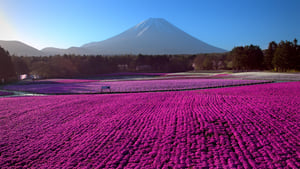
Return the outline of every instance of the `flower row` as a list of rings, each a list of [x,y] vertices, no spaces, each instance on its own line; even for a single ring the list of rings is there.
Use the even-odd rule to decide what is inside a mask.
[[[166,91],[179,90],[194,89],[209,88],[229,86],[244,85],[249,84],[264,83],[269,81],[257,80],[249,80],[227,79],[166,79],[162,80],[142,80],[120,81],[113,81],[83,82],[77,83],[74,80],[73,83],[36,84],[20,85],[9,85],[4,87],[5,89],[10,90],[23,91],[37,93],[49,94],[72,93],[91,93],[114,92],[131,92],[154,91]],[[108,86],[111,88],[108,90],[103,90],[102,86]]]
[[[12,92],[2,91],[0,91],[0,96],[5,96],[14,94]]]

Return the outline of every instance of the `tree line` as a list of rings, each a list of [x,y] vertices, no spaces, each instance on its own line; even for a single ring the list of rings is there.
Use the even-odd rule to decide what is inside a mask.
[[[231,70],[241,71],[258,70],[289,71],[293,70],[300,71],[300,49],[296,39],[292,42],[286,41],[282,41],[278,44],[273,41],[269,43],[268,49],[262,51],[259,46],[251,45],[234,47],[230,52],[224,53],[201,54],[193,55],[141,55],[108,56],[96,55],[97,56],[60,55],[45,57],[24,57],[10,56],[9,53],[0,47],[0,83],[13,80],[17,78],[17,75],[26,74],[36,75],[43,78],[55,78],[96,76],[102,74],[121,72],[178,72],[194,70]]]
[[[269,43],[268,49],[262,51],[259,46],[252,45],[234,47],[230,52],[221,54],[204,54],[198,55],[195,59],[194,64],[194,68],[198,70],[202,70],[213,69],[217,70],[221,68],[222,69],[232,69],[238,71],[263,70],[271,70],[280,72],[293,71],[300,71],[300,47],[297,43],[297,38],[293,42],[287,41],[282,41],[278,44],[273,41]]]
[[[89,56],[67,55],[60,56],[60,55],[45,57],[22,57],[12,56],[11,58],[15,71],[17,75],[26,74],[37,75],[43,78],[87,77],[90,76],[90,77],[99,75],[103,74],[119,72],[179,72],[183,71],[192,70],[193,56],[183,55],[178,56],[172,55],[162,55],[158,56],[150,55],[143,55],[139,55],[113,56],[103,56],[99,55],[95,56]]]

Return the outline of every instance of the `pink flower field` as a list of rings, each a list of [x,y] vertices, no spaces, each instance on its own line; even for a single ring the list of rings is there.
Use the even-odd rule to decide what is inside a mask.
[[[299,136],[300,124],[300,82],[287,82],[236,87],[187,91],[182,91],[143,93],[108,94],[94,95],[72,95],[0,98],[0,168],[148,168],[272,168],[300,168]]]
[[[179,90],[194,89],[205,88],[218,87],[229,86],[250,84],[261,83],[269,82],[270,81],[258,80],[249,80],[227,79],[179,79],[157,80],[147,80],[115,81],[94,81],[84,82],[82,81],[78,82],[74,80],[59,80],[55,83],[48,83],[44,84],[42,83],[22,85],[9,85],[4,87],[4,89],[9,90],[21,91],[37,93],[44,94],[61,94],[84,93],[90,93],[113,92],[133,92],[156,91],[166,91]],[[110,86],[112,90],[101,91],[101,86]]]

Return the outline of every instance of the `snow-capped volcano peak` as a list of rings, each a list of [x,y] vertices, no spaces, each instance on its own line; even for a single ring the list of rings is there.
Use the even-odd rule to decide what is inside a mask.
[[[137,29],[148,27],[153,26],[155,26],[157,28],[163,28],[168,25],[169,25],[171,24],[164,19],[160,18],[150,18],[146,20],[141,22],[135,26],[133,27]]]
[[[133,29],[137,31],[138,32],[138,36],[141,36],[144,32],[149,31],[150,31],[165,32],[163,33],[178,31],[180,30],[174,26],[164,19],[160,18],[150,18],[136,25]]]

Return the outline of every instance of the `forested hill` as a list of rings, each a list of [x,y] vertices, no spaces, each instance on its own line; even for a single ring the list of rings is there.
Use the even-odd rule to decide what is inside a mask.
[[[92,56],[64,55],[59,55],[47,57],[23,57],[11,56],[2,47],[0,50],[0,81],[10,81],[7,79],[16,79],[16,75],[27,74],[33,75],[44,78],[92,76],[108,73],[121,72],[179,72],[195,70],[225,70],[246,71],[256,70],[291,71],[300,71],[300,49],[296,39],[292,42],[286,41],[281,41],[280,43],[270,42],[268,49],[262,51],[259,47],[254,45],[244,46],[240,46],[233,48],[231,52],[223,53],[217,53],[190,55],[142,55],[104,56],[100,55]]]

